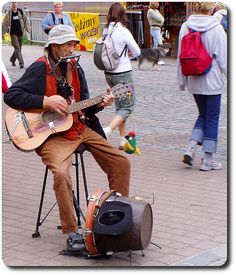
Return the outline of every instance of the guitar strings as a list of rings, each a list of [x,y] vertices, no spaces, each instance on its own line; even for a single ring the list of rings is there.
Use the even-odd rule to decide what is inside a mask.
[[[79,102],[75,102],[71,105],[68,108],[70,112],[70,108],[72,113],[83,109],[88,107],[91,106],[91,102],[92,104],[93,105],[100,102],[101,101],[103,97],[106,93],[103,93],[103,94],[90,99],[87,99]],[[42,117],[42,120],[46,122],[49,121],[49,122],[59,118],[62,116],[59,113],[55,112],[46,111],[46,113],[45,111]],[[116,91],[113,91],[114,93],[119,91],[122,87],[117,88],[119,89],[112,89]],[[78,107],[81,105],[81,108]]]

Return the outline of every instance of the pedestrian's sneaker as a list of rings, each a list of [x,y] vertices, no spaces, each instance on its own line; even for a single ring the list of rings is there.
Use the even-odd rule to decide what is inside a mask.
[[[109,126],[104,128],[103,129],[103,130],[107,139],[111,136],[112,132],[112,130]]]
[[[67,250],[71,252],[81,252],[85,250],[86,250],[83,237],[82,235],[76,232],[74,232],[69,234],[69,237],[66,242],[67,244]]]
[[[204,159],[203,158],[202,163],[200,169],[202,171],[218,170],[221,170],[223,167],[221,163],[217,163],[213,161],[208,162]]]
[[[124,150],[124,146],[127,141],[128,140],[124,137],[121,137],[120,141],[119,150]]]
[[[163,60],[159,60],[158,63],[158,65],[164,65],[165,64]]]
[[[194,154],[195,156],[194,148],[190,147],[188,147],[184,154],[183,159],[183,163],[184,163],[188,165],[193,166]]]

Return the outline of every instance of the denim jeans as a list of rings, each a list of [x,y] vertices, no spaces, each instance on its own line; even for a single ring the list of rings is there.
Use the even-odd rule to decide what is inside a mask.
[[[198,141],[199,144],[202,144],[203,152],[215,153],[217,149],[218,129],[220,112],[221,100],[221,94],[217,95],[201,95],[193,94],[194,98],[198,108],[199,115],[196,121],[192,132],[191,139]]]
[[[162,41],[161,30],[159,29],[152,29],[151,32],[151,34],[153,38],[153,48],[158,48],[158,45],[162,45]]]

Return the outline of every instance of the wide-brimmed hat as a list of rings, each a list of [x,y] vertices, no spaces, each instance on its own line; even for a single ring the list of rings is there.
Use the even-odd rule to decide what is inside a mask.
[[[49,47],[50,44],[59,44],[59,45],[72,41],[79,43],[80,41],[76,36],[76,35],[72,27],[68,25],[55,25],[50,31],[48,36],[48,40],[46,46],[45,44],[45,48]]]

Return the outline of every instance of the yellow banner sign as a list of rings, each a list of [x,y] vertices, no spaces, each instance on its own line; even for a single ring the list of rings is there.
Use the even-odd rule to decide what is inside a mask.
[[[96,41],[100,36],[100,29],[99,14],[97,13],[88,13],[68,12],[69,15],[74,26],[76,34],[80,41],[80,44],[77,45],[77,50],[93,51],[94,44]]]

